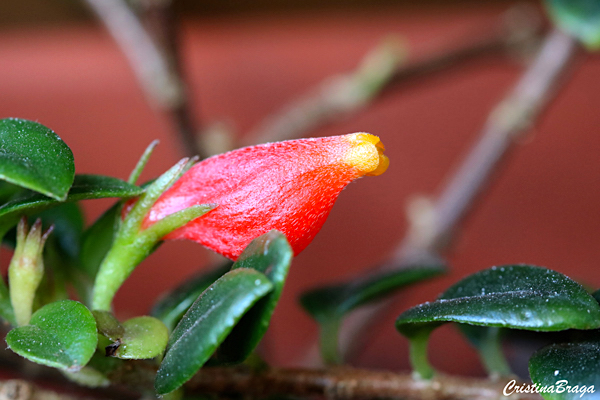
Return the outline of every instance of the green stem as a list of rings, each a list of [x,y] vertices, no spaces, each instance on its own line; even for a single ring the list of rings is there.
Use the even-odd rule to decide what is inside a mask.
[[[413,374],[419,379],[430,379],[435,375],[435,371],[428,361],[427,354],[427,347],[429,338],[431,331],[424,331],[410,338],[410,359],[413,370]]]
[[[129,276],[140,262],[150,254],[155,247],[157,243],[152,241],[137,240],[141,238],[130,235],[125,235],[117,237],[102,263],[94,285],[94,289],[92,301],[92,310],[99,310],[110,311],[112,301],[116,293],[122,284]]]
[[[503,353],[500,338],[501,329],[496,327],[489,327],[487,333],[479,348],[480,355],[483,363],[491,378],[496,378],[502,376],[507,376],[511,374],[510,368]]]
[[[327,365],[338,365],[343,363],[339,350],[339,330],[341,322],[339,318],[333,318],[320,324],[320,349],[323,360]]]

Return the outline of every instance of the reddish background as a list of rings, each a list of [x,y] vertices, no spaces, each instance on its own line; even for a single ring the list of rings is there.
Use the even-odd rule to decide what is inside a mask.
[[[387,173],[379,177],[363,179],[344,190],[319,236],[296,260],[267,338],[268,359],[278,365],[296,365],[316,337],[316,325],[295,305],[298,294],[313,285],[350,277],[386,258],[406,231],[405,204],[414,194],[434,194],[476,137],[488,113],[519,75],[522,67],[508,58],[496,56],[483,58],[398,88],[382,97],[369,109],[314,133],[319,136],[365,131],[380,135],[392,163]],[[600,59],[591,56],[574,67],[571,80],[509,160],[501,175],[467,222],[449,259],[453,268],[451,275],[404,291],[384,325],[377,328],[357,365],[408,370],[407,342],[394,331],[393,319],[408,307],[432,299],[451,283],[474,271],[494,265],[523,262],[546,266],[583,280],[595,287],[600,286],[598,267],[600,257],[599,150]],[[234,122],[239,132],[246,132],[264,117],[333,73],[352,70],[364,54],[390,33],[404,36],[417,52],[466,32],[472,27],[490,25],[507,4],[463,7],[447,5],[427,9],[402,7],[367,11],[326,11],[276,15],[262,14],[186,20],[182,34],[185,68],[191,78],[194,100],[203,121],[223,119]],[[0,116],[34,119],[54,129],[74,151],[78,173],[98,173],[126,178],[145,146],[155,137],[162,141],[144,177],[156,176],[178,160],[178,146],[169,131],[170,123],[147,104],[124,58],[107,34],[97,25],[72,25],[0,31]],[[146,313],[156,296],[202,268],[213,256],[194,243],[168,242],[138,268],[117,297],[117,310],[121,318]],[[476,356],[450,326],[435,332],[431,346],[435,365],[443,371],[482,374]],[[111,202],[95,201],[84,205],[90,220]]]

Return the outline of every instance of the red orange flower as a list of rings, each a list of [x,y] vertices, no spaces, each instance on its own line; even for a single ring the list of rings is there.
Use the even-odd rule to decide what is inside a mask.
[[[364,175],[379,175],[387,169],[390,160],[383,154],[384,148],[378,137],[365,133],[356,133],[341,136],[296,140],[273,143],[244,148],[206,159],[191,168],[160,197],[144,220],[144,228],[173,213],[194,205],[214,203],[218,205],[215,209],[171,233],[164,239],[191,239],[227,257],[235,260],[252,239],[273,229],[277,229],[286,235],[295,253],[301,252],[312,240],[321,228],[341,190],[350,182]]]

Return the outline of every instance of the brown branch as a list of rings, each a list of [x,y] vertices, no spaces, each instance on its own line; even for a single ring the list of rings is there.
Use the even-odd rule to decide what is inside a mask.
[[[402,82],[410,81],[417,76],[429,74],[487,54],[526,46],[532,42],[540,30],[539,18],[533,14],[531,9],[515,8],[506,13],[494,27],[476,27],[457,40],[458,44],[444,42],[423,56],[410,60],[406,57],[406,50],[396,43],[386,41],[368,53],[355,71],[328,79],[306,94],[265,119],[261,124],[243,138],[244,145],[291,139],[304,136],[319,127],[353,113],[367,106],[385,90],[392,88]]]
[[[534,61],[528,68],[512,90],[491,113],[478,141],[467,156],[458,170],[449,181],[438,199],[412,218],[412,228],[391,259],[379,268],[379,271],[397,269],[420,260],[426,260],[437,257],[440,252],[447,249],[459,225],[473,208],[475,202],[484,189],[490,185],[494,173],[521,135],[527,131],[553,97],[571,62],[578,53],[579,47],[574,39],[558,30],[553,30],[546,38]],[[340,346],[351,360],[362,342],[360,339],[370,328],[392,305],[391,300],[360,309],[346,321],[340,335]]]
[[[124,0],[84,0],[102,22],[126,57],[149,101],[168,115],[174,125],[174,131],[177,132],[183,153],[190,156],[198,154],[205,157],[196,137],[199,128],[193,112],[181,66],[178,48],[177,21],[169,0],[154,0],[140,4],[141,10],[138,15]]]
[[[305,396],[324,396],[329,399],[352,399],[459,400],[495,400],[502,397],[502,391],[507,382],[496,382],[480,379],[443,376],[438,376],[430,381],[416,380],[409,375],[354,369],[344,367],[312,370],[302,369],[269,369],[261,371],[255,371],[242,367],[232,367],[228,368],[203,368],[185,387],[201,393],[239,395],[249,396],[253,398],[264,398],[277,395]],[[510,397],[516,400],[540,400],[541,396],[529,394],[514,394]]]

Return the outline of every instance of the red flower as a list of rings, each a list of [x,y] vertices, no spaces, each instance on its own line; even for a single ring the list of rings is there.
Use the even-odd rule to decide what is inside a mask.
[[[295,253],[301,252],[312,240],[322,226],[341,190],[350,182],[364,175],[379,175],[387,169],[390,160],[383,154],[384,148],[378,137],[365,133],[355,133],[341,136],[296,140],[273,143],[244,148],[209,158],[192,167],[160,197],[146,217],[143,226],[147,227],[168,215],[193,205],[213,203],[218,205],[215,209],[166,236],[165,239],[188,239],[193,240],[231,259],[236,259],[251,240],[273,229],[277,229],[286,235]]]

